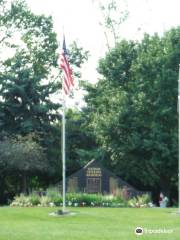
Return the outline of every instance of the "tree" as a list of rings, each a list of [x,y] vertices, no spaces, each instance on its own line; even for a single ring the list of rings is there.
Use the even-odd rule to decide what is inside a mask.
[[[21,191],[25,193],[28,193],[29,185],[29,179],[31,176],[35,176],[38,172],[43,172],[43,173],[47,172],[48,168],[48,162],[45,153],[44,149],[33,139],[37,136],[35,136],[31,134],[24,137],[20,136],[10,137],[6,137],[0,141],[0,161],[1,169],[3,169],[7,174],[7,172],[14,175],[15,172],[17,177],[17,179],[19,175],[22,183]]]
[[[125,1],[121,1],[111,0],[104,3],[101,2],[103,1],[98,1],[100,10],[101,10],[102,20],[100,21],[100,25],[102,26],[108,49],[109,51],[113,43],[113,46],[119,41],[120,37],[120,33],[121,25],[127,20],[129,13],[127,9],[127,6]]]
[[[11,9],[6,14],[2,20],[4,24],[1,28],[8,28],[10,24],[12,24],[11,31],[19,31],[20,37],[19,41],[17,45],[11,44],[12,38],[12,34],[8,42],[3,41],[3,44],[8,45],[14,52],[13,56],[1,60],[1,66],[0,81],[1,87],[0,92],[1,98],[0,107],[1,113],[0,120],[2,129],[10,133],[26,134],[35,131],[39,132],[48,131],[51,129],[51,123],[57,119],[58,115],[57,109],[61,106],[52,102],[51,95],[57,91],[59,82],[58,84],[52,75],[52,71],[57,65],[57,56],[56,52],[57,46],[56,35],[53,31],[52,21],[51,17],[37,16],[30,12],[24,2],[20,1],[11,4]]]
[[[86,127],[85,122],[86,124],[86,115],[83,111],[79,111],[74,109],[69,109],[66,114],[66,141],[67,163],[67,174],[69,175],[73,173],[78,170],[82,167],[89,161],[93,159],[95,157],[99,157],[99,153],[97,145],[93,135],[91,133]]]
[[[41,15],[36,15],[32,13],[23,0],[9,1],[0,0],[0,31],[1,35],[0,40],[0,127],[0,133],[5,131],[8,137],[19,135],[25,137],[32,133],[40,137],[35,141],[43,147],[48,161],[48,173],[43,175],[44,179],[48,179],[48,174],[55,177],[59,174],[60,164],[60,130],[57,126],[57,122],[62,120],[60,115],[61,104],[54,100],[57,95],[61,95],[61,80],[60,75],[61,71],[57,63],[59,53],[56,34],[53,30],[53,25],[52,18]],[[70,46],[70,61],[73,66],[76,77],[80,77],[79,69],[81,65],[88,57],[88,53],[74,43]],[[4,175],[7,180],[7,175],[5,171]],[[29,164],[33,166],[33,164],[30,160]]]
[[[177,107],[177,89],[178,67],[180,56],[180,43],[179,39],[180,31],[180,27],[169,31],[163,37],[145,35],[143,40],[139,43],[130,41],[122,41],[113,49],[99,63],[99,71],[104,78],[98,82],[96,86],[91,86],[87,88],[89,93],[86,98],[89,114],[89,125],[95,134],[98,141],[110,156],[111,165],[118,174],[124,177],[134,184],[143,188],[148,187],[161,190],[168,194],[175,188],[177,181],[177,115],[176,111]]]
[[[0,61],[1,65],[0,78],[0,94],[1,98],[0,105],[0,130],[4,130],[10,133],[27,134],[36,131],[40,133],[52,131],[52,123],[60,119],[58,110],[60,109],[61,105],[54,102],[52,99],[58,92],[61,87],[60,78],[60,70],[57,63],[58,55],[57,48],[58,46],[55,32],[53,32],[53,27],[52,18],[41,15],[36,15],[31,12],[23,1],[16,1],[11,4],[10,10],[7,5],[9,4],[0,6],[4,10],[5,14],[1,16],[0,32],[4,30],[8,38],[2,39],[1,46],[7,46],[7,52],[10,47],[13,54]],[[74,43],[71,45],[70,58],[71,63],[78,68],[80,68],[82,63],[87,59],[88,53]],[[17,40],[17,44],[12,43],[12,38],[19,36]],[[76,68],[74,72],[76,76],[80,76]]]

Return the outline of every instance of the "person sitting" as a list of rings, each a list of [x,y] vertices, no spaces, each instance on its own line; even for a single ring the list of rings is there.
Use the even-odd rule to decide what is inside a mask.
[[[161,191],[159,198],[159,205],[162,209],[163,208],[167,207],[168,199],[165,195],[164,197],[164,195]]]

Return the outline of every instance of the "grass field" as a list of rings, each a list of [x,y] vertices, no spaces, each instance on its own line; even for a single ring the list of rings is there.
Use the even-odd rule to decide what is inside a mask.
[[[116,240],[151,239],[160,240],[158,239],[167,240],[180,240],[180,215],[175,214],[176,209],[162,209],[156,208],[152,209],[108,208],[75,208],[71,209],[77,213],[75,216],[54,217],[47,215],[51,212],[56,210],[53,208],[20,208],[0,207],[0,240]],[[153,234],[147,233],[137,237],[134,233],[134,229],[138,226],[150,229],[163,229],[172,230],[174,233],[156,233]]]

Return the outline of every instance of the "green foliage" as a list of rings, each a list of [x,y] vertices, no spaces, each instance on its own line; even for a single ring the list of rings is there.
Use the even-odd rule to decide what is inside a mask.
[[[1,67],[0,80],[1,87],[0,92],[1,99],[0,104],[0,109],[1,113],[0,118],[0,130],[6,131],[11,134],[27,134],[31,132],[41,132],[41,134],[52,130],[52,122],[58,119],[58,111],[60,104],[53,103],[51,96],[56,93],[59,88],[59,84],[56,79],[59,73],[56,69],[57,67],[57,55],[56,51],[58,46],[57,44],[56,35],[53,30],[52,18],[41,15],[36,15],[31,12],[24,1],[13,1],[9,8],[7,2],[4,6],[0,6],[7,13],[2,16],[2,25],[0,25],[0,31],[4,32],[5,36],[0,45],[1,48],[5,44],[7,45],[4,51],[11,51],[12,54],[8,54],[7,57],[2,57],[0,63]],[[16,45],[11,44],[13,38],[17,37]],[[52,71],[56,71],[53,76]],[[9,30],[10,34],[6,34]]]
[[[99,206],[101,204],[102,200],[102,196],[100,195],[94,194],[78,193],[69,193],[67,196],[67,200],[70,206],[72,203],[72,206]]]
[[[176,29],[172,29],[161,37],[155,34],[154,36],[145,35],[141,42],[126,41],[124,40],[118,43],[111,51],[107,53],[105,58],[100,60],[98,69],[102,77],[95,86],[87,85],[86,88],[88,94],[85,98],[88,105],[86,110],[89,128],[96,137],[97,142],[101,145],[108,156],[111,166],[117,174],[134,183],[138,186],[147,187],[152,187],[164,191],[166,195],[169,195],[172,188],[177,182],[177,115],[177,90],[178,68],[180,57],[180,29],[178,26]]]
[[[125,1],[109,0],[111,1],[105,1],[107,2],[102,4],[100,1],[100,8],[103,19],[100,23],[100,24],[103,28],[106,40],[107,45],[109,50],[110,50],[110,42],[112,42],[112,38],[113,36],[114,44],[116,44],[120,37],[120,35],[121,25],[127,20],[129,13],[127,9],[127,6]]]
[[[79,207],[77,206],[83,207],[87,206],[94,207],[124,207],[128,206],[128,201],[123,198],[122,196],[118,195],[119,196],[107,195],[96,194],[78,193],[67,193],[66,196],[66,205],[70,207]],[[48,189],[47,192],[46,196],[40,196],[36,194],[32,194],[28,196],[26,196],[21,194],[20,196],[16,196],[11,204],[11,206],[43,206],[41,207],[50,206],[62,206],[62,195],[57,190],[53,189]],[[143,201],[144,201],[145,197],[144,196]],[[140,199],[139,202],[141,198],[137,198]]]
[[[48,188],[46,192],[47,192],[47,197],[51,200],[51,204],[52,202],[55,206],[59,206],[62,205],[63,199],[62,201],[62,197],[57,188]]]
[[[151,204],[151,199],[149,195],[148,194],[144,194],[140,196],[138,196],[133,198],[128,201],[128,206],[131,207],[139,207],[137,208],[142,207],[147,207],[151,206],[148,204]]]
[[[59,113],[60,103],[55,103],[52,99],[59,91],[61,84],[59,80],[60,78],[60,71],[57,61],[58,57],[57,50],[58,46],[55,32],[53,30],[53,25],[52,18],[41,15],[36,15],[30,11],[25,2],[20,0],[21,1],[13,1],[10,8],[6,4],[0,8],[8,10],[2,17],[3,24],[0,27],[0,31],[5,32],[12,29],[12,34],[7,37],[9,42],[11,42],[14,35],[17,31],[19,38],[16,46],[7,46],[7,51],[12,51],[12,55],[7,55],[7,58],[2,58],[0,62],[1,63],[0,84],[1,85],[0,92],[1,99],[0,104],[0,109],[1,113],[0,118],[0,129],[12,133],[27,134],[30,132],[39,132],[42,134],[49,134],[54,130],[53,123],[60,119]],[[75,73],[88,58],[88,52],[85,51],[74,42],[70,47],[71,49],[70,60],[72,65],[76,66]],[[4,44],[5,40],[2,40],[2,44],[0,46]]]
[[[31,194],[29,197],[30,203],[31,201],[32,206],[36,206],[40,204],[41,203],[41,199],[38,195],[34,194]]]
[[[70,63],[73,67],[73,73],[76,78],[80,78],[81,76],[80,68],[82,67],[83,63],[84,63],[88,60],[89,54],[89,52],[88,51],[84,51],[82,47],[79,47],[75,41],[69,46],[70,48],[70,52],[69,61]]]
[[[49,181],[56,182],[61,178],[59,173],[61,168],[60,153],[60,129],[58,123],[61,118],[60,112],[61,104],[52,100],[59,95],[61,87],[60,76],[61,71],[57,62],[59,53],[56,35],[53,29],[53,24],[52,17],[47,17],[44,15],[37,15],[31,12],[24,0],[17,0],[10,3],[7,1],[0,1],[0,53],[1,51],[0,62],[0,136],[5,131],[10,138],[15,135],[26,137],[32,133],[41,137],[32,143],[23,140],[18,146],[14,144],[11,146],[11,140],[2,143],[5,151],[1,153],[3,157],[0,161],[0,172],[2,177],[0,187],[0,201],[6,190],[9,196],[9,183],[14,183],[13,193],[21,191],[21,187],[19,182],[24,174],[24,185],[31,183],[37,186],[42,183],[47,186]],[[74,68],[74,74],[79,77],[80,76],[79,69],[82,63],[87,60],[88,52],[85,51],[74,42],[70,47],[70,61]],[[32,177],[38,179],[39,183],[31,181]],[[10,181],[6,180],[10,172],[12,177]],[[43,149],[43,161],[39,161],[42,159],[42,149]],[[17,155],[10,154],[16,151]],[[18,181],[13,181],[14,176]],[[7,152],[10,146],[10,153]],[[28,172],[28,175],[21,172]],[[41,149],[37,149],[38,145]],[[10,194],[12,198],[12,190]],[[12,169],[9,169],[10,164]],[[38,150],[40,154],[37,155]]]
[[[45,207],[50,206],[51,200],[48,196],[41,196],[40,201],[40,206]]]
[[[28,207],[32,206],[32,204],[29,197],[24,195],[24,194],[19,195],[21,196],[15,196],[14,200],[11,204],[11,206],[16,207],[16,206],[21,207]]]
[[[8,138],[1,140],[0,149],[0,156],[2,163],[3,163],[10,169],[15,169],[20,171],[31,172],[39,170],[41,171],[42,169],[47,167],[45,159],[44,150],[33,138],[32,134],[24,137],[20,136],[19,136]]]
[[[0,142],[0,163],[1,169],[4,173],[9,174],[14,176],[14,172],[18,175],[17,179],[18,179],[20,175],[21,182],[20,189],[25,193],[27,193],[29,188],[29,177],[34,175],[38,173],[43,173],[47,172],[48,168],[48,163],[44,150],[37,141],[36,135],[30,134],[24,137],[20,136],[8,137],[3,138]]]
[[[94,137],[91,132],[87,129],[85,125],[86,117],[84,112],[80,112],[76,110],[71,110],[71,109],[67,111],[66,116],[66,125],[67,133],[66,131],[67,153],[67,170],[68,175],[76,171],[81,167],[85,165],[88,161],[92,160],[92,158],[101,156],[100,155],[98,148],[97,150],[97,145],[95,141]]]

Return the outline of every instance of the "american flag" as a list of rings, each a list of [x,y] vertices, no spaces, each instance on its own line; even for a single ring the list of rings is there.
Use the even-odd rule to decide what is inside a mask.
[[[66,47],[65,38],[65,36],[63,40],[63,44],[62,53],[60,55],[60,67],[62,68],[63,72],[63,89],[66,95],[68,95],[70,90],[73,85],[74,87],[74,82],[72,76],[72,68],[71,70],[70,65],[68,59],[68,55]]]

